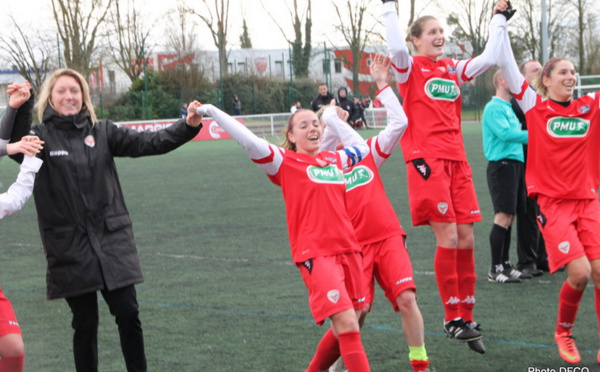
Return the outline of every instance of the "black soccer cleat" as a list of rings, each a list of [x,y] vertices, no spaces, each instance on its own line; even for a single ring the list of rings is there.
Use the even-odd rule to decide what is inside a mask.
[[[397,0],[382,0],[382,3],[390,2],[394,2]]]
[[[501,14],[505,17],[507,21],[515,14],[517,10],[513,8],[509,0],[508,4],[508,8],[505,10],[501,12],[497,12],[497,14]]]
[[[478,340],[467,341],[467,346],[472,350],[480,354],[484,354],[486,353],[486,349],[482,341],[482,339],[478,339]],[[479,331],[480,332],[481,332],[480,325],[476,322],[469,322],[471,321],[465,323],[469,326],[469,328]]]
[[[478,329],[472,328],[461,318],[444,323],[444,331],[449,338],[455,338],[460,341],[472,341],[480,339],[482,336]]]
[[[486,353],[486,349],[481,339],[477,339],[479,340],[467,341],[467,345],[469,349],[480,354],[484,354]]]

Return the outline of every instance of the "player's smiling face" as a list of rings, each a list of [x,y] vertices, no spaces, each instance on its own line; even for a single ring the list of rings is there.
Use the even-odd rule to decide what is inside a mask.
[[[296,114],[291,129],[288,133],[288,140],[296,145],[296,152],[314,155],[318,153],[321,143],[323,131],[323,128],[315,113],[309,110],[305,110]]]
[[[445,39],[444,30],[440,23],[437,19],[430,19],[423,24],[423,31],[420,37],[417,38],[413,38],[413,43],[417,49],[419,55],[428,57],[433,60],[437,60],[444,52]]]
[[[549,97],[554,100],[563,102],[571,99],[573,94],[574,89],[577,82],[577,78],[575,69],[573,63],[567,60],[560,60],[555,63],[549,76],[543,76],[543,83],[548,89]]]

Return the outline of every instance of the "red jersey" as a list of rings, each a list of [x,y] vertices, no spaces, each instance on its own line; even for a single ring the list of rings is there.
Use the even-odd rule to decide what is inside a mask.
[[[387,196],[378,171],[378,167],[372,154],[379,150],[379,155],[385,159],[390,156],[377,148],[377,137],[366,140],[372,149],[369,155],[354,167],[345,173],[347,196],[347,208],[359,242],[361,246],[384,240],[392,236],[400,234],[404,235],[404,231],[401,226],[394,209]]]
[[[598,199],[598,188],[600,180],[600,102],[598,93],[592,93],[571,101],[567,107],[548,99],[544,100],[524,83],[522,94],[515,95],[526,115],[529,133],[529,143],[527,159],[526,180],[528,195],[534,196],[538,194],[561,199]]]
[[[401,141],[405,162],[420,158],[433,158],[460,161],[467,161],[461,131],[461,93],[459,87],[494,66],[503,45],[506,23],[506,18],[499,14],[493,16],[489,28],[489,39],[482,54],[474,58],[463,60],[443,59],[434,61],[424,56],[411,57],[404,41],[404,36],[399,23],[395,2],[385,2],[382,7],[384,20],[386,27],[386,39],[400,93],[403,98],[403,106],[410,124]]]
[[[273,175],[268,175],[272,182],[281,187],[286,207],[286,217],[293,262],[299,263],[315,257],[332,255],[347,252],[360,252],[360,248],[353,232],[353,226],[346,210],[346,193],[341,159],[339,153],[326,151],[320,153],[315,157],[305,154],[285,150],[283,154],[283,160],[277,172]]]
[[[460,84],[454,61],[450,59],[444,59],[435,61],[423,56],[413,57],[412,70],[406,82],[399,84],[399,91],[403,99],[403,106],[410,124],[400,141],[404,157],[406,162],[419,158],[429,157],[452,160],[465,161],[466,159],[461,130],[461,113],[462,101],[460,91]]]

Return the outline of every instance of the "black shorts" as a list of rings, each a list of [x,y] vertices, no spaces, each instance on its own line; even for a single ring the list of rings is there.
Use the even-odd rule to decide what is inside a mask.
[[[492,161],[488,163],[487,172],[487,180],[495,215],[500,212],[514,215],[518,213],[525,213],[526,209],[526,198],[525,173],[524,163],[520,161],[505,159],[498,161]]]

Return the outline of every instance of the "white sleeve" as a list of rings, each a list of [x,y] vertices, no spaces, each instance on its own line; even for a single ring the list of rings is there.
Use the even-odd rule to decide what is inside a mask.
[[[383,16],[386,29],[386,37],[388,49],[393,66],[395,77],[398,83],[403,83],[407,81],[410,74],[413,60],[409,53],[409,51],[404,40],[405,36],[400,27],[395,2],[391,1],[382,4]]]
[[[245,149],[249,157],[255,162],[269,175],[276,174],[282,162],[283,158],[281,151],[277,146],[271,144],[264,139],[258,137],[254,133],[241,123],[216,107],[210,104],[205,104],[196,109],[198,114],[211,117],[239,144]]]
[[[504,30],[505,34],[502,51],[498,59],[498,64],[501,70],[503,76],[509,86],[511,92],[522,110],[524,114],[534,106],[536,102],[537,95],[533,89],[529,89],[529,86],[525,80],[518,67],[513,54],[507,30]]]
[[[20,171],[17,178],[16,182],[11,185],[7,191],[7,192],[0,194],[0,219],[10,215],[22,208],[30,197],[33,191],[35,176],[42,164],[42,160],[35,157],[25,156],[23,161],[20,167]]]
[[[405,132],[408,125],[408,119],[398,99],[394,93],[391,87],[388,86],[381,91],[377,96],[380,100],[386,109],[388,114],[388,125],[373,139],[373,144],[377,143],[380,151],[387,156],[383,157],[375,151],[373,154],[377,167],[381,166],[398,145],[400,139]]]
[[[333,133],[335,133],[342,142],[344,149],[338,151],[341,157],[343,167],[345,171],[349,169],[360,161],[369,154],[369,148],[365,140],[346,122],[339,118],[335,107],[328,107],[323,114],[323,120]]]
[[[461,83],[462,84],[478,76],[494,66],[495,66],[500,53],[503,48],[503,41],[505,37],[505,32],[507,25],[506,17],[500,14],[495,14],[490,23],[488,40],[484,50],[479,56],[466,60],[462,60],[455,62],[456,69]]]
[[[335,150],[337,146],[338,139],[337,135],[330,126],[327,125],[324,130],[323,139],[321,144],[320,151],[335,151]]]

